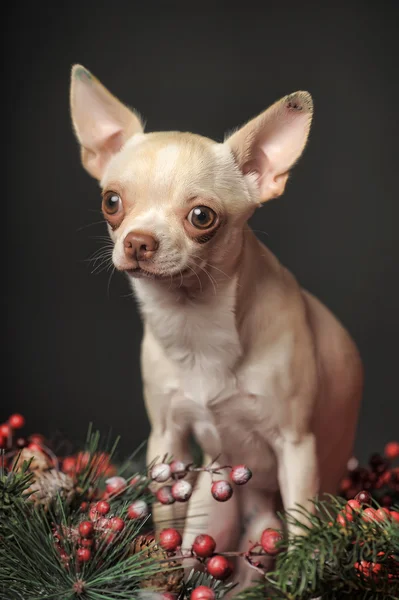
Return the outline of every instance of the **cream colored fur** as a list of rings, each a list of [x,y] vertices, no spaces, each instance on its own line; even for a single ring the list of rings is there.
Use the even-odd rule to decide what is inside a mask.
[[[223,464],[245,463],[253,470],[253,480],[237,491],[229,502],[221,505],[211,498],[209,474],[200,475],[189,505],[161,507],[155,511],[155,519],[162,525],[184,516],[184,545],[189,547],[198,532],[210,532],[216,539],[218,551],[231,550],[258,538],[265,527],[279,524],[275,514],[281,498],[286,510],[298,504],[309,507],[311,498],[322,492],[335,492],[352,450],[362,386],[362,369],[357,349],[342,325],[317,299],[303,289],[248,227],[247,221],[259,204],[282,194],[291,168],[300,156],[307,141],[313,110],[310,94],[301,91],[284,98],[220,143],[190,133],[168,132],[145,134],[139,117],[114,98],[85,68],[76,65],[72,72],[71,111],[76,134],[81,146],[84,167],[99,180],[104,193],[114,193],[120,198],[119,213],[108,218],[110,235],[114,243],[113,261],[117,269],[126,271],[139,303],[144,322],[142,369],[145,401],[151,425],[148,460],[168,454],[190,461],[189,436],[193,434],[204,451],[206,461],[217,456]],[[139,261],[125,253],[126,235],[142,231],[158,240],[160,246],[150,260]],[[199,243],[195,229],[187,219],[195,206],[208,206],[218,216],[219,224],[208,241]],[[244,586],[252,576],[242,564],[238,576]]]

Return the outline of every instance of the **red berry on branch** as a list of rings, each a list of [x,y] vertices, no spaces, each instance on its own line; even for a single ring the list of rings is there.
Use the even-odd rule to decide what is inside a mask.
[[[123,519],[119,517],[114,517],[109,520],[109,526],[112,531],[116,532],[120,532],[124,529],[125,525],[125,523]]]
[[[148,507],[145,501],[143,500],[136,500],[128,507],[127,514],[128,518],[132,519],[136,519],[143,518],[148,515]]]
[[[111,508],[109,503],[105,501],[99,501],[96,506],[96,509],[98,513],[102,515],[106,515],[110,510],[110,508]]]
[[[361,506],[359,502],[355,499],[351,499],[346,503],[345,508],[345,512],[352,515],[353,517],[353,514],[358,512],[361,510]]]
[[[187,471],[187,466],[184,462],[176,460],[174,460],[170,465],[171,472],[173,477],[176,478],[182,478],[186,475]]]
[[[214,482],[211,487],[211,491],[212,495],[216,500],[220,502],[224,502],[229,500],[233,494],[233,489],[228,481],[224,480],[220,480]]]
[[[203,558],[207,558],[211,556],[214,552],[216,547],[216,543],[213,537],[209,535],[205,534],[201,534],[196,537],[192,546],[192,550],[198,557]]]
[[[250,469],[245,465],[236,465],[238,466],[233,466],[230,475],[231,480],[237,485],[243,485],[247,483],[252,477],[252,473]]]
[[[384,451],[385,457],[389,459],[390,460],[394,460],[399,457],[399,442],[393,441],[386,444]]]
[[[94,532],[94,527],[92,522],[90,521],[82,521],[79,525],[79,532],[82,538],[88,538],[92,536]]]
[[[25,419],[22,414],[16,413],[12,415],[11,415],[8,420],[9,425],[14,429],[18,429],[22,428],[25,424]]]
[[[159,489],[156,493],[156,497],[158,501],[162,504],[167,505],[173,504],[175,501],[175,499],[172,494],[172,487],[170,486],[163,486],[163,487]]]
[[[362,514],[362,519],[367,522],[370,523],[376,522],[378,520],[376,517],[376,510],[370,507],[364,510]]]
[[[383,522],[391,519],[390,511],[386,508],[380,508],[376,511],[375,516],[377,521],[379,522]]]
[[[340,526],[345,527],[346,527],[349,521],[353,521],[353,516],[349,513],[339,512],[336,518],[336,521]]]
[[[279,552],[279,548],[277,548],[277,545],[283,538],[282,534],[278,531],[274,529],[269,528],[264,530],[261,537],[261,545],[263,549],[267,554],[275,556]]]
[[[399,512],[395,511],[390,511],[390,515],[392,520],[399,524]]]
[[[190,600],[215,600],[216,596],[214,591],[210,588],[202,585],[197,587],[192,591],[190,596]]]
[[[184,502],[188,501],[192,494],[192,485],[188,481],[181,479],[173,484],[171,491],[172,495],[175,500],[180,502]]]
[[[162,463],[155,465],[151,470],[151,471],[150,475],[152,480],[159,482],[166,482],[171,476],[171,468],[169,464],[163,463]]]
[[[225,557],[221,555],[216,555],[209,559],[206,565],[207,572],[216,579],[220,580],[224,580],[228,578],[231,574],[233,570],[232,566],[229,560]]]
[[[182,539],[181,534],[177,530],[173,528],[169,528],[161,531],[160,536],[160,545],[164,550],[171,551],[175,551],[180,545],[181,547]]]
[[[29,436],[29,441],[33,443],[41,445],[44,444],[45,440],[44,436],[43,435],[38,433],[34,433]]]
[[[91,552],[89,548],[78,548],[77,553],[76,551],[77,558],[79,562],[88,562],[91,558]]]
[[[70,473],[74,472],[76,465],[76,461],[74,457],[72,456],[68,456],[63,459],[62,466],[62,471],[65,473]]]
[[[12,433],[12,429],[10,425],[6,423],[4,423],[0,425],[0,435],[6,438],[8,438]]]
[[[79,544],[81,547],[90,548],[94,545],[94,541],[93,538],[80,538],[79,540]]]
[[[371,500],[371,496],[370,493],[364,490],[362,490],[355,496],[355,500],[356,500],[362,505],[366,504],[370,504]]]
[[[118,476],[114,476],[106,480],[106,492],[110,495],[114,495],[119,493],[126,489],[127,485],[127,484],[126,480],[122,477]]]

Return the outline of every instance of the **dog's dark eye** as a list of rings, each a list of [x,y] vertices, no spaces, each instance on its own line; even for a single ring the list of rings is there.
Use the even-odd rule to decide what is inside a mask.
[[[189,222],[195,227],[199,229],[207,229],[212,226],[215,222],[217,217],[216,213],[208,207],[204,206],[199,206],[192,209],[187,217]]]
[[[109,192],[104,196],[103,201],[103,209],[106,214],[111,215],[115,215],[119,210],[121,206],[121,199],[119,195],[115,193]]]

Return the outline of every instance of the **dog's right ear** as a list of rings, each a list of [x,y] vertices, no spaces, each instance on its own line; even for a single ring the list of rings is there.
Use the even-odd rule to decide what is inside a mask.
[[[72,69],[70,99],[71,113],[74,130],[81,147],[81,157],[84,168],[94,177],[100,180],[111,157],[119,151],[127,140],[135,134],[143,132],[144,128],[139,116],[129,109],[116,98],[86,69],[80,65],[74,65]]]

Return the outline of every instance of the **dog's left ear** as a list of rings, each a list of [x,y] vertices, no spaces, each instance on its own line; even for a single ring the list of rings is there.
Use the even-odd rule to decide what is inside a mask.
[[[279,100],[265,111],[228,137],[225,142],[230,146],[236,159],[238,165],[244,174],[251,173],[256,179],[259,191],[259,201],[263,202],[281,195],[284,191],[289,172],[301,155],[305,147],[310,129],[313,112],[313,103],[310,93],[303,91],[298,91]]]
[[[113,155],[119,151],[127,140],[135,134],[143,132],[143,126],[138,115],[123,104],[106,89],[89,71],[80,65],[74,65],[72,70],[71,81],[70,103],[72,120],[76,136],[81,146],[81,157],[83,165],[90,174],[97,179],[101,179],[106,166]]]

